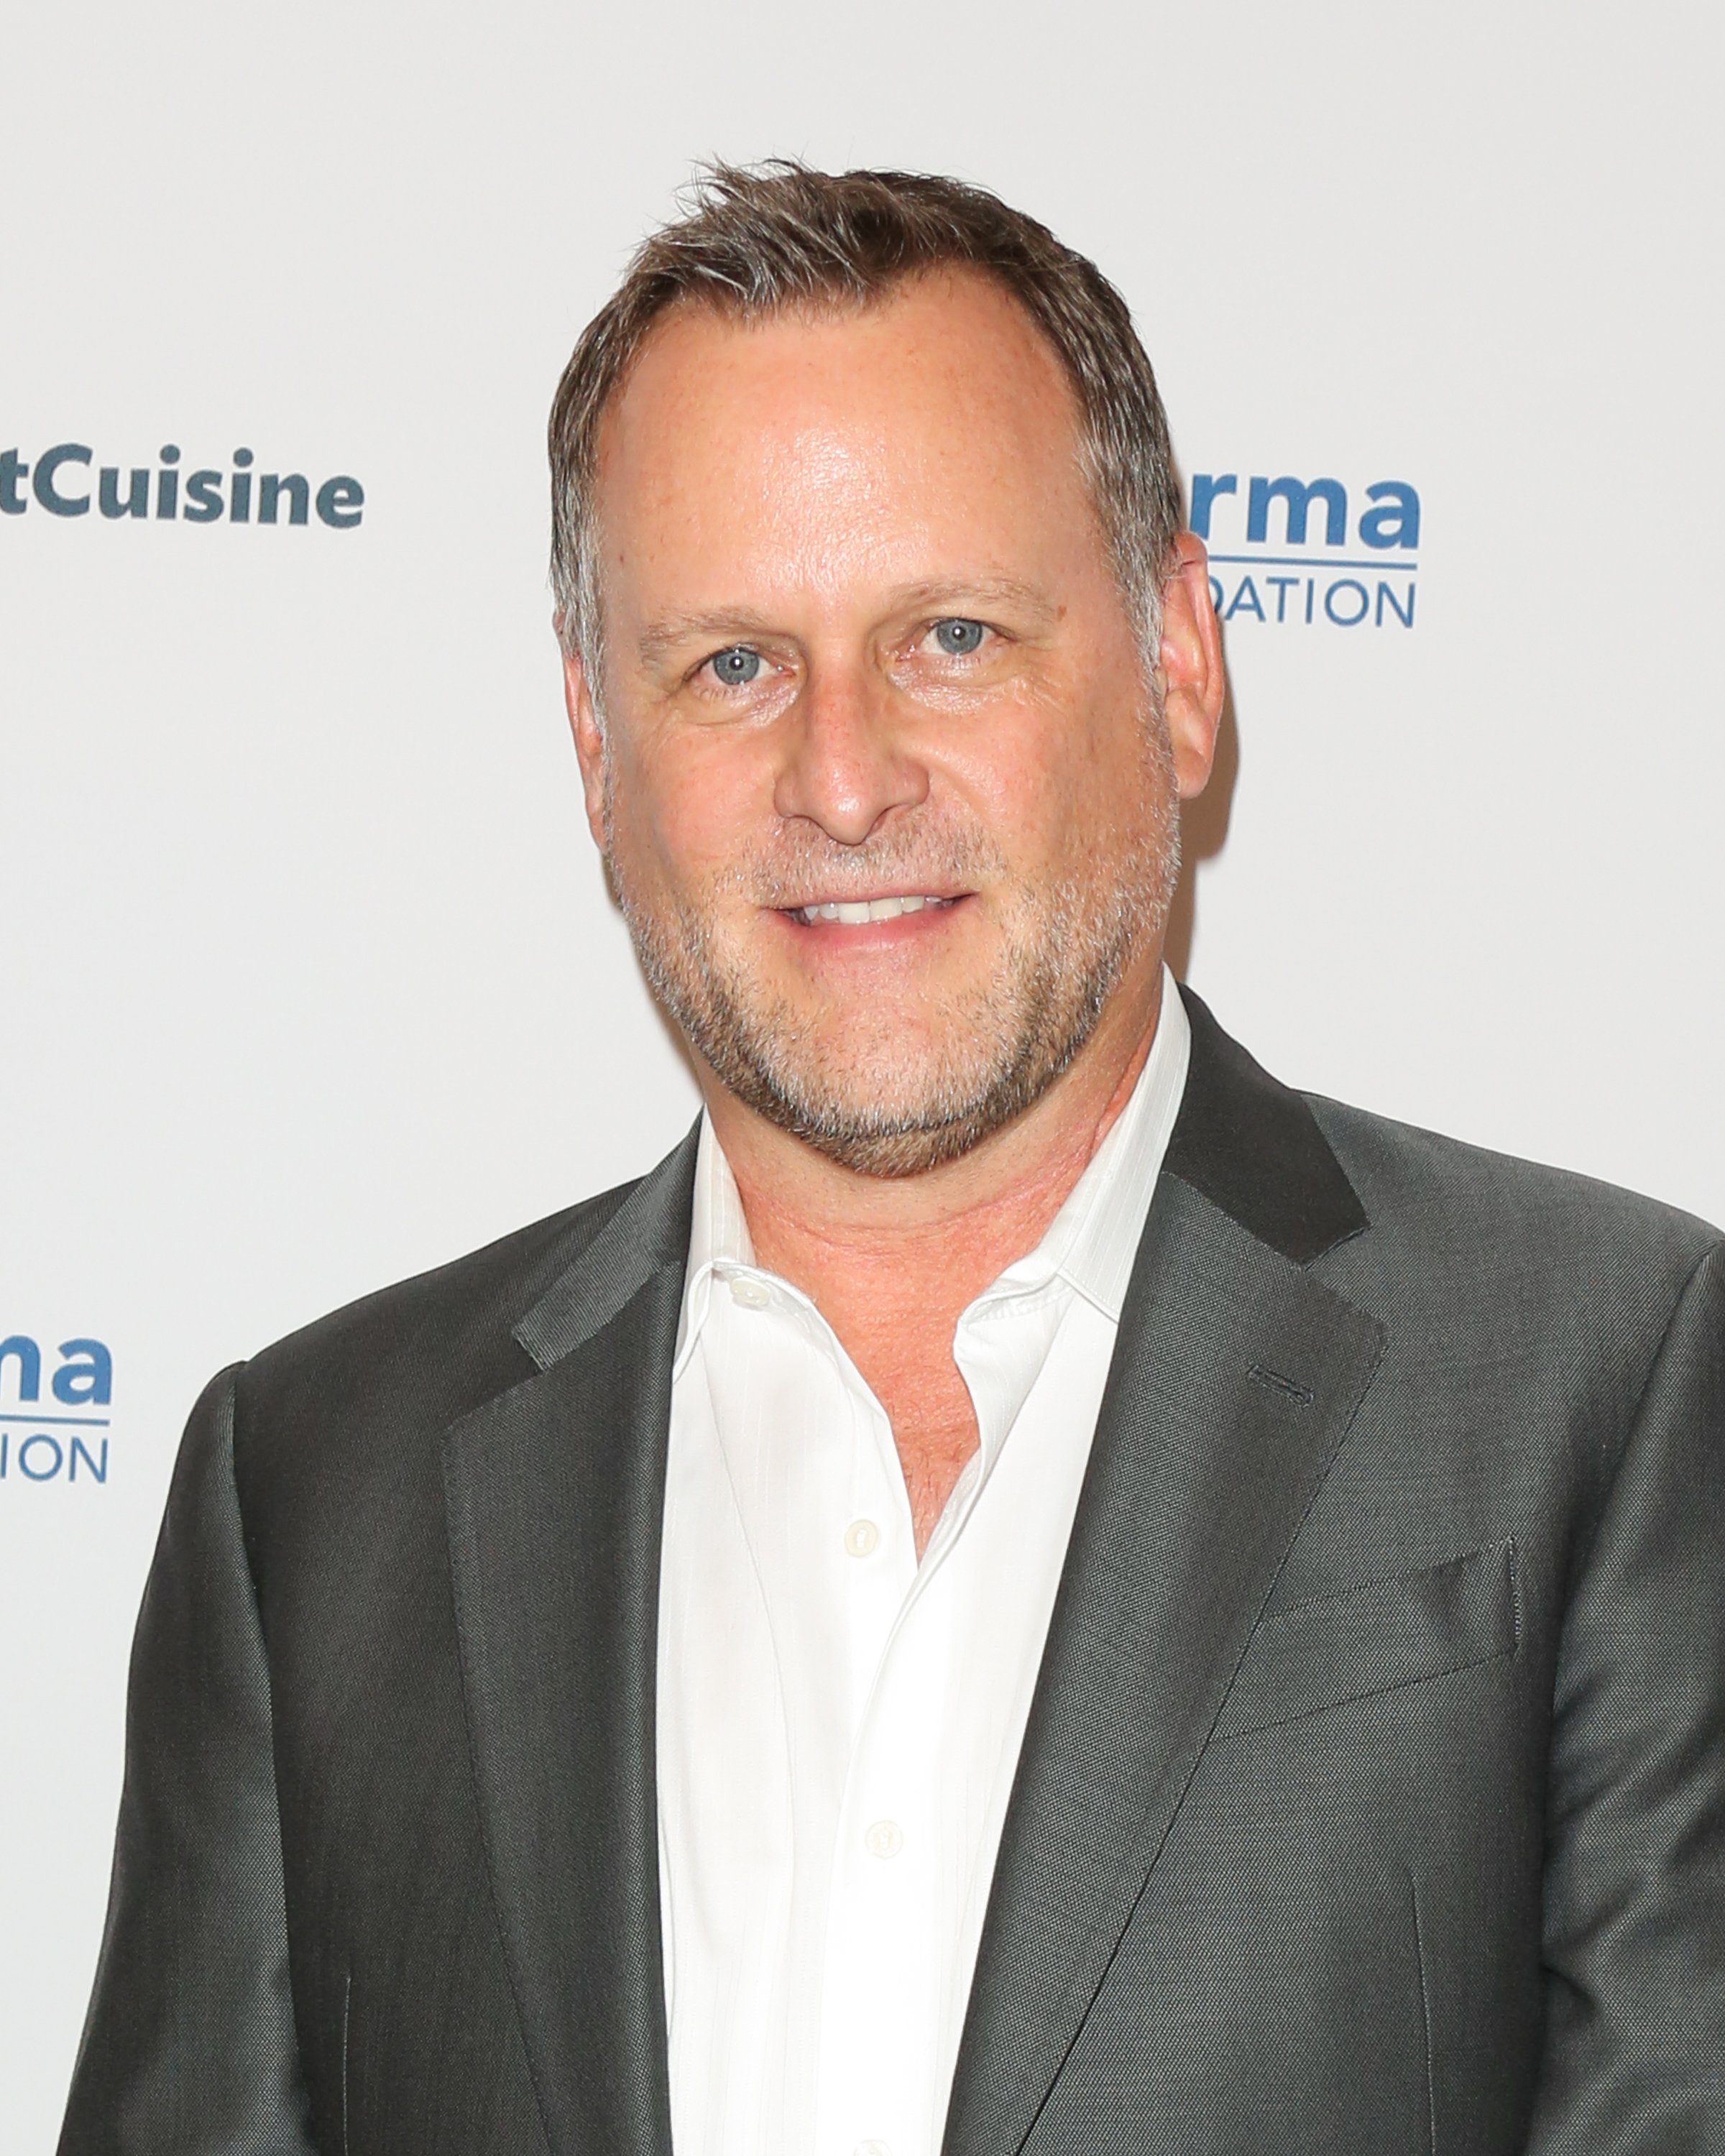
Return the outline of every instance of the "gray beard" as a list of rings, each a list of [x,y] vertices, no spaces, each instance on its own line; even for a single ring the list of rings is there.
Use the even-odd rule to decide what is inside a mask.
[[[715,945],[707,916],[682,906],[669,917],[641,903],[610,855],[614,884],[647,981],[690,1045],[729,1091],[772,1123],[845,1168],[880,1179],[916,1176],[961,1157],[1025,1112],[1068,1068],[1088,1041],[1132,960],[1164,930],[1178,866],[1178,819],[1170,812],[1133,856],[1128,875],[1106,888],[1068,879],[1019,911],[993,977],[935,1014],[940,1048],[931,1052],[910,1099],[870,1099],[856,1084],[873,1060],[851,1047],[838,1056],[819,1046],[817,1027]],[[931,855],[927,835],[912,834],[910,844],[819,852],[827,875],[735,871],[722,884],[766,906],[813,888],[859,888],[915,851],[925,875]],[[989,855],[975,842],[942,850],[943,867],[962,885]]]

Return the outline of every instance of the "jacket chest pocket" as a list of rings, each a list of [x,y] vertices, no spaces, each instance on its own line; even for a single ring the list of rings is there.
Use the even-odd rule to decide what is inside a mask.
[[[1260,1622],[1249,1642],[1215,1727],[1214,1741],[1293,1721],[1317,1712],[1515,1654],[1519,1633],[1515,1543],[1507,1539],[1418,1569],[1368,1582],[1341,1595],[1303,1602],[1276,1611]]]

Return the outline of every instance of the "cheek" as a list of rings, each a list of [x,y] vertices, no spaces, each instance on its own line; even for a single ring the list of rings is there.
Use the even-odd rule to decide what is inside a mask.
[[[1060,746],[1057,767],[1049,775],[1050,786],[1060,789],[1077,839],[1088,837],[1111,851],[1140,844],[1166,821],[1172,778],[1159,744],[1160,723],[1135,660],[1122,658],[1071,714],[1069,733]]]
[[[747,857],[760,840],[762,787],[757,761],[737,739],[684,734],[666,737],[619,760],[614,769],[613,827],[614,849],[666,884],[689,888],[708,881]]]
[[[1142,788],[1142,750],[1129,759],[1123,752],[1122,729],[1117,723],[1099,724],[1096,711],[1069,704],[1059,707],[1030,705],[999,716],[967,756],[952,759],[948,768],[985,826],[1006,851],[1025,860],[1056,857],[1063,862],[1119,823],[1140,818]]]

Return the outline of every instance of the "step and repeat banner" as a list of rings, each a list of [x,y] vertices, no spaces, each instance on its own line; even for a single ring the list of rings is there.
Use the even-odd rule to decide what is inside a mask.
[[[1165,388],[1195,529],[1208,540],[1235,687],[1218,786],[1190,819],[1178,958],[1229,1026],[1287,1080],[1724,1217],[1722,802],[1721,21],[1702,5],[1405,8],[1245,0],[1227,10],[891,0],[865,7],[307,4],[269,12],[171,0],[149,10],[68,3],[8,27],[0,395],[0,769],[4,1233],[0,1274],[0,2146],[51,2148],[98,1943],[119,1778],[128,1638],[182,1418],[208,1374],[318,1312],[649,1166],[694,1113],[693,1086],[639,981],[587,837],[563,716],[545,577],[544,411],[573,336],[699,157],[776,154],[957,171],[1020,202],[1099,260],[1128,295]]]

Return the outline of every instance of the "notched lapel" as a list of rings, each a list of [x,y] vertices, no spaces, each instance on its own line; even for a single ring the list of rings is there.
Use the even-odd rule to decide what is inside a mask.
[[[1224,1214],[1282,1256],[1304,1265],[1369,1226],[1364,1209],[1304,1098],[1273,1078],[1221,1028],[1201,998],[1184,987],[1180,989],[1192,1033],[1188,1085],[1166,1157],[1165,1170],[1205,1195]]]
[[[1087,2014],[1158,1856],[1261,1609],[1378,1365],[1382,1329],[1176,1173],[1171,1158],[1140,1246],[1003,1837],[943,2143],[946,2156],[1008,2156],[1024,2143]]]
[[[657,1865],[654,1686],[659,1569],[670,1381],[692,1178],[692,1142],[639,1187],[593,1244],[515,1329],[542,1370],[455,1424],[444,1441],[445,1496],[464,1696],[476,1795],[504,1948],[547,2138],[556,2156],[601,2149],[623,2156],[670,2156],[670,2126]]]

